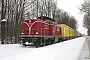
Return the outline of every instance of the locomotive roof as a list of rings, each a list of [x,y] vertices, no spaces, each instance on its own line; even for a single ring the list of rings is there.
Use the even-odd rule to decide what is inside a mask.
[[[41,16],[36,18],[40,19],[43,18],[44,19],[48,19],[53,21],[57,21],[53,19],[45,16]]]

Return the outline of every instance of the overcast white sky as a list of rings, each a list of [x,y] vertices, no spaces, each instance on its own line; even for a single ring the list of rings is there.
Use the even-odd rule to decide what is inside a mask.
[[[87,29],[86,29],[82,26],[83,24],[83,13],[82,15],[78,9],[79,6],[80,8],[80,6],[83,2],[83,0],[57,0],[57,3],[59,8],[64,10],[71,14],[73,16],[74,16],[78,23],[78,31],[79,31],[83,34],[87,34]]]

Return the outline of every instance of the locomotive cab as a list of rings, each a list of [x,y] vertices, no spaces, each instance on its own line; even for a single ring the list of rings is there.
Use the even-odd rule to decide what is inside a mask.
[[[56,21],[50,18],[45,16],[41,16],[41,17],[36,18],[39,19],[43,20],[48,23],[52,22],[53,23]]]

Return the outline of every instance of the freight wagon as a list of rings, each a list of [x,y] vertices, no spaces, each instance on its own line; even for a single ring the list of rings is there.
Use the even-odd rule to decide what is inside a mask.
[[[71,39],[74,38],[74,29],[73,29],[70,27],[64,24],[58,24],[58,25],[61,29],[61,36],[62,36],[67,39]]]

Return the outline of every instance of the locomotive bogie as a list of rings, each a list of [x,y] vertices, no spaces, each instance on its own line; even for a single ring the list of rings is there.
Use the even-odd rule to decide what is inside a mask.
[[[34,45],[34,41],[36,40],[31,40],[31,38],[22,37],[21,41],[20,42],[23,46]]]
[[[24,46],[32,46],[39,47],[48,45],[53,44],[59,42],[61,42],[61,38],[60,37],[50,36],[43,36],[39,37],[41,36],[36,37],[32,36],[33,37],[29,36],[31,37],[27,36],[29,37],[20,37],[22,38],[20,43]]]

